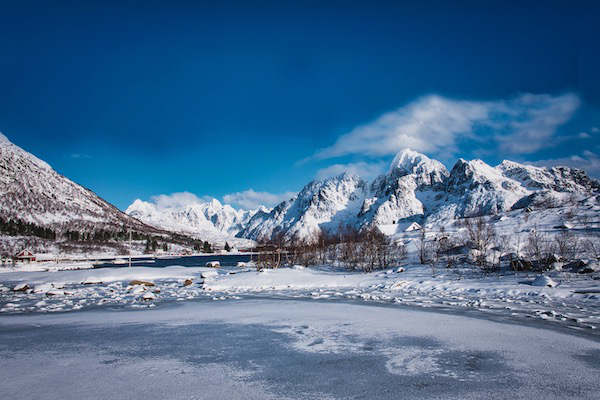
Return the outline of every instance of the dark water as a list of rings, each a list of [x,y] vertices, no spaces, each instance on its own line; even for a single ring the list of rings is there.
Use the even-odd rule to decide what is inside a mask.
[[[200,267],[211,261],[219,261],[222,266],[235,266],[239,262],[249,262],[252,256],[245,254],[236,254],[232,255],[228,254],[207,254],[200,256],[190,256],[167,258],[153,258],[149,257],[145,258],[136,258],[132,259],[132,266],[155,267],[159,268],[164,267],[171,266]],[[114,264],[109,261],[108,261],[95,264],[95,268],[116,267],[128,267],[128,264]]]

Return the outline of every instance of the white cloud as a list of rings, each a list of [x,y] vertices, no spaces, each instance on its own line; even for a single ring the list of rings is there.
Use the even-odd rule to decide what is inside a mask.
[[[591,130],[592,133],[595,133],[600,132],[600,128],[596,127],[592,127]]]
[[[589,133],[585,132],[580,132],[577,136],[578,138],[583,139],[587,139],[591,137],[591,135]]]
[[[581,169],[585,171],[591,176],[596,178],[600,178],[600,157],[596,153],[589,151],[585,151],[580,155],[573,155],[569,157],[536,161],[536,162],[532,164],[549,167],[558,166],[566,166]]]
[[[579,97],[571,93],[560,96],[525,94],[507,102],[502,102],[494,106],[495,112],[506,115],[506,121],[493,122],[491,126],[495,127],[499,126],[502,132],[496,134],[495,139],[499,142],[501,150],[511,154],[531,153],[551,144],[550,140],[558,127],[570,119],[580,104]]]
[[[183,208],[189,205],[203,203],[204,203],[213,199],[211,197],[205,196],[200,197],[192,193],[188,192],[176,192],[168,195],[164,194],[153,196],[152,195],[151,200],[155,205],[158,209],[174,208]]]
[[[580,101],[577,95],[571,94],[556,96],[544,94],[524,94],[508,100],[484,101],[467,101],[450,99],[434,95],[426,96],[396,110],[385,114],[370,123],[356,127],[348,133],[341,136],[333,145],[317,151],[313,156],[308,158],[325,159],[354,154],[379,157],[394,154],[407,147],[423,152],[447,157],[457,153],[460,140],[469,139],[475,142],[491,141],[494,146],[509,154],[531,153],[550,144],[557,127],[569,120],[579,105]]]
[[[293,192],[288,192],[277,194],[266,192],[257,192],[250,188],[250,189],[240,192],[233,193],[223,196],[223,200],[224,202],[243,209],[255,209],[261,206],[271,207],[285,200],[288,200],[297,194]]]
[[[91,159],[92,157],[90,155],[82,153],[73,153],[69,156],[72,158],[77,159]]]
[[[339,175],[345,172],[352,173],[358,175],[362,178],[367,180],[371,180],[384,172],[387,167],[387,163],[383,162],[368,163],[366,162],[356,162],[358,163],[339,164],[335,164],[325,168],[321,169],[317,172],[317,178],[322,179]]]
[[[485,103],[449,100],[439,96],[427,96],[397,110],[384,114],[372,122],[355,128],[350,132],[342,136],[331,146],[317,152],[314,157],[318,159],[324,159],[352,154],[359,154],[373,156],[382,156],[394,154],[404,148],[408,147],[422,152],[435,153],[443,149],[454,148],[457,136],[470,134],[476,121],[484,120],[488,115],[488,109]]]

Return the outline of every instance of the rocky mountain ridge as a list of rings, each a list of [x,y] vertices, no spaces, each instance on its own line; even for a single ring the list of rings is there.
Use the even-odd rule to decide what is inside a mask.
[[[279,236],[289,240],[311,240],[320,231],[336,232],[342,225],[349,225],[359,229],[369,226],[383,227],[403,223],[418,222],[422,224],[439,224],[458,218],[503,213],[512,209],[543,205],[550,206],[591,197],[596,203],[600,197],[600,183],[581,170],[565,167],[546,168],[527,165],[505,160],[494,168],[481,160],[458,160],[450,171],[441,163],[415,151],[406,149],[396,155],[387,173],[376,178],[369,184],[357,176],[346,173],[329,179],[313,181],[304,187],[295,199],[278,204],[270,213],[256,213],[237,236],[258,240],[264,240]]]

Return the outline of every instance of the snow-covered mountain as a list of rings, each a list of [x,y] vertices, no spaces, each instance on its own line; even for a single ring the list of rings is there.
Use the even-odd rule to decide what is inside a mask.
[[[368,191],[367,183],[357,176],[347,173],[324,180],[313,181],[307,185],[292,199],[282,202],[269,212],[258,212],[249,220],[245,228],[237,236],[260,240],[268,239],[280,234],[287,239],[307,240],[313,238],[322,228],[331,231],[335,230],[341,225],[345,225],[354,221],[360,210],[365,195]]]
[[[93,193],[56,172],[48,164],[10,142],[5,136],[0,134],[0,217],[6,220],[16,218],[60,231],[71,230],[120,229],[124,226],[146,232],[158,232],[162,229],[186,233],[209,239],[225,240],[235,236],[245,239],[262,240],[280,236],[285,239],[312,240],[321,231],[334,232],[348,225],[358,228],[377,226],[387,233],[414,222],[421,224],[435,224],[466,216],[491,215],[518,209],[546,208],[582,199],[597,204],[600,198],[600,183],[588,177],[584,171],[565,167],[545,168],[504,161],[494,168],[480,160],[459,159],[450,171],[441,163],[415,151],[405,149],[395,157],[388,171],[369,183],[348,172],[335,177],[310,182],[294,197],[270,209],[262,208],[253,211],[237,210],[214,199],[207,201],[196,200],[185,203],[160,203],[137,200],[123,213]]]
[[[58,173],[45,162],[10,142],[4,135],[0,133],[0,217],[6,220],[18,219],[60,231],[69,230],[88,230],[103,229],[120,230],[124,226],[143,232],[157,232],[158,230],[145,224],[138,220],[127,215],[99,197],[91,191],[77,184]]]
[[[197,200],[182,204],[174,204],[164,205],[137,199],[124,211],[129,215],[156,227],[175,231],[221,237],[232,236],[236,235],[257,211],[269,211],[265,208],[250,211],[237,210],[227,204],[223,205],[216,198],[206,202]]]
[[[268,239],[279,235],[287,239],[301,240],[313,238],[321,230],[335,232],[340,226],[349,225],[359,228],[374,225],[381,228],[406,222],[441,223],[455,218],[495,214],[518,208],[557,205],[576,198],[592,197],[597,203],[600,193],[600,183],[588,177],[584,171],[566,167],[543,168],[505,161],[494,168],[480,160],[467,161],[460,158],[449,172],[442,163],[407,148],[395,157],[387,173],[378,177],[368,184],[356,175],[345,174],[324,180],[314,181],[305,186],[295,199],[281,203],[269,212],[257,212],[247,223],[237,236],[258,240]]]

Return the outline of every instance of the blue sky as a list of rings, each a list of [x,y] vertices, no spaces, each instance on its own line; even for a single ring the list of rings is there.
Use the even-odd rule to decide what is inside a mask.
[[[492,165],[506,158],[545,164],[560,163],[583,167],[596,176],[600,176],[600,101],[599,6],[591,2],[486,2],[367,2],[361,5],[315,2],[221,2],[209,6],[193,2],[53,2],[51,6],[24,1],[4,6],[0,17],[0,85],[0,130],[12,141],[50,163],[57,170],[123,209],[135,199],[182,192],[214,197],[247,207],[261,201],[272,203],[299,189],[312,178],[326,176],[348,168],[369,176],[383,170],[398,149],[409,146],[451,165],[456,158],[481,158]]]

